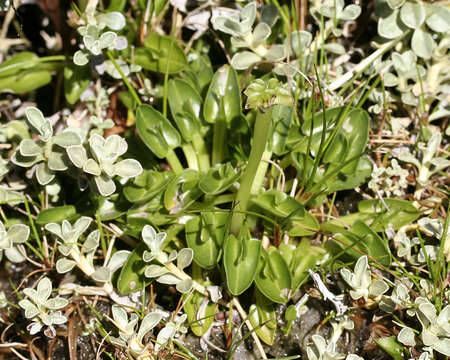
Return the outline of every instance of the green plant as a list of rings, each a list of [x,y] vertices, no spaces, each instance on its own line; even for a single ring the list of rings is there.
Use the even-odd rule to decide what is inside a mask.
[[[4,254],[9,261],[17,263],[25,260],[25,249],[22,244],[26,242],[29,238],[30,230],[28,226],[23,224],[12,224],[7,231],[2,221],[0,221],[0,260],[2,259]]]

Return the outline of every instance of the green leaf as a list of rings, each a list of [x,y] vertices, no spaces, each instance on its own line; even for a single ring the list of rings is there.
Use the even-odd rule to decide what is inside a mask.
[[[178,147],[181,142],[180,134],[178,132],[164,116],[158,111],[152,107],[147,105],[142,105],[137,108],[136,123],[136,127],[139,135],[148,148],[159,158],[164,158],[169,150]]]
[[[185,169],[171,180],[168,185],[164,194],[164,206],[172,213],[176,213],[186,209],[197,199],[202,195],[202,191],[198,188],[198,184],[200,173],[192,169]]]
[[[450,11],[447,7],[441,6],[437,6],[433,8],[434,12],[426,19],[426,23],[428,27],[434,31],[439,32],[450,32]]]
[[[276,313],[272,302],[263,295],[256,289],[255,292],[256,303],[251,305],[249,311],[249,319],[252,325],[256,329],[255,331],[259,338],[265,343],[270,346],[272,346],[274,342],[275,338],[275,334],[277,327],[276,317]]]
[[[174,119],[178,129],[186,142],[191,141],[193,136],[202,132],[201,112],[202,100],[199,94],[186,82],[180,79],[174,79],[169,81],[168,86],[168,91],[170,95],[168,98],[173,119]]]
[[[255,280],[255,283],[259,291],[266,296],[266,297],[274,302],[283,304],[287,302],[291,293],[291,277],[289,268],[277,248],[271,247],[265,252],[263,252]]]
[[[139,204],[147,202],[165,189],[170,180],[172,179],[173,175],[172,173],[167,171],[161,172],[150,170],[152,171],[144,171],[143,173],[127,183],[123,189],[123,193],[127,200],[133,203],[139,203]]]
[[[286,145],[289,134],[290,134],[293,123],[294,117],[294,108],[290,106],[275,105],[272,111],[272,115],[273,123],[276,124],[273,132],[272,141],[272,151],[277,155],[281,155],[285,154],[288,150]]]
[[[72,221],[78,217],[76,209],[73,205],[62,206],[56,207],[42,211],[38,215],[35,222],[39,225],[45,225],[49,223],[58,223],[64,220]]]
[[[118,279],[117,286],[120,293],[124,295],[141,290],[152,281],[147,280],[144,275],[147,264],[142,260],[143,253],[148,249],[146,244],[142,241],[132,252],[129,256],[126,262],[122,268]]]
[[[240,88],[236,72],[232,67],[225,65],[218,69],[214,75],[206,95],[203,113],[205,120],[209,123],[215,123],[221,120],[226,121],[227,125],[231,124],[232,120],[241,116],[241,101]]]
[[[397,341],[395,336],[392,336],[388,337],[384,337],[377,339],[374,340],[377,345],[386,352],[395,360],[403,360],[404,358],[404,347]]]
[[[315,234],[319,229],[319,225],[315,217],[307,212],[302,204],[295,199],[277,190],[269,190],[250,200],[256,205],[261,208],[271,215],[278,217],[286,224],[285,228],[290,236],[307,236]]]
[[[194,261],[200,266],[205,269],[211,269],[216,266],[223,241],[226,231],[226,225],[229,214],[223,212],[204,212],[199,216],[197,216],[187,222],[185,226],[186,240],[188,247],[194,250]]]
[[[243,236],[239,235],[239,239],[233,235],[229,235],[225,241],[224,252],[224,264],[228,289],[232,294],[236,296],[242,293],[250,287],[255,277],[260,258],[261,242],[256,239],[249,239]]]
[[[378,34],[383,37],[389,39],[394,39],[402,35],[405,31],[405,27],[400,20],[399,14],[399,10],[393,10],[389,16],[380,18],[378,22]]]
[[[173,37],[152,33],[144,40],[144,47],[137,48],[135,52],[135,63],[141,66],[145,69],[157,72],[164,73],[168,72],[170,74],[178,73],[187,66],[187,61],[186,56]]]
[[[216,195],[222,193],[228,189],[233,183],[237,181],[240,176],[230,162],[225,164],[218,164],[213,168],[209,169],[207,173],[203,176],[201,178],[199,182],[199,187],[205,194],[212,195]]]
[[[90,67],[82,67],[70,64],[67,64],[64,68],[64,90],[66,99],[68,103],[72,105],[76,103],[80,97],[82,93],[86,90],[89,84],[92,79]]]
[[[187,320],[192,331],[196,336],[203,336],[208,330],[211,326],[215,318],[215,314],[217,310],[217,305],[210,301],[197,291],[192,294],[183,294],[184,304],[183,310],[187,315]]]

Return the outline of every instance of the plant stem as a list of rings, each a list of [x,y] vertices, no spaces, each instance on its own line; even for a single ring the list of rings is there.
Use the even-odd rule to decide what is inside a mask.
[[[166,158],[169,164],[176,174],[178,174],[183,171],[183,167],[180,162],[177,156],[173,150],[171,149],[169,149],[166,155]]]
[[[222,162],[227,155],[227,146],[226,141],[227,127],[226,120],[221,117],[214,123],[213,138],[212,160],[212,164],[214,165]]]
[[[257,171],[261,164],[261,159],[264,153],[269,135],[271,126],[271,117],[272,113],[271,109],[266,109],[265,113],[259,110],[255,121],[253,139],[253,143],[247,166],[241,179],[240,186],[235,199],[237,212],[233,214],[230,231],[234,234],[238,234],[245,217],[245,211],[248,205],[248,201],[253,187],[253,183],[257,184],[261,184],[263,180],[256,178]],[[257,175],[261,178],[261,172]],[[264,174],[262,176],[263,179]]]
[[[209,153],[207,149],[204,141],[201,135],[199,134],[194,134],[192,140],[193,146],[196,152],[197,152],[197,156],[199,164],[200,171],[202,171],[206,172],[210,167],[210,160]]]
[[[186,158],[188,164],[188,168],[196,170],[199,170],[199,165],[195,150],[191,143],[189,143],[182,145],[182,149]]]

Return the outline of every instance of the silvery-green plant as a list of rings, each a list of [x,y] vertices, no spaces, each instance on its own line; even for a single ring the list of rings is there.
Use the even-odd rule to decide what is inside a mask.
[[[127,77],[132,73],[138,72],[142,70],[141,66],[134,64],[130,64],[130,65],[125,61],[121,59],[116,59],[115,61],[125,77]],[[111,60],[106,60],[105,63],[105,70],[109,75],[115,79],[122,79],[122,75]]]
[[[82,234],[87,230],[93,220],[88,217],[81,217],[72,225],[67,220],[63,220],[62,224],[52,223],[45,224],[45,229],[58,237],[61,242],[57,248],[63,256],[56,263],[56,269],[58,273],[66,273],[72,270],[76,266],[87,276],[98,282],[104,283],[108,290],[112,291],[112,286],[110,282],[112,274],[123,265],[130,253],[129,251],[121,250],[114,253],[105,265],[97,267],[94,264],[94,256],[99,245],[100,237],[100,230],[94,230],[88,235],[83,243],[79,241]]]
[[[422,326],[421,338],[424,345],[429,346],[434,350],[446,356],[450,356],[450,304],[444,307],[439,314],[433,304],[429,302],[419,304],[416,315]]]
[[[109,13],[100,14],[96,16],[88,16],[88,21],[87,25],[78,27],[77,31],[83,38],[83,48],[74,54],[73,60],[76,65],[82,66],[87,64],[92,56],[97,57],[102,54],[103,49],[110,49],[112,50],[116,48],[117,34],[113,31],[102,31],[107,27],[113,30],[118,31],[124,28],[126,24],[125,16],[118,12],[107,12]]]
[[[189,248],[182,249],[178,252],[174,249],[169,255],[163,251],[165,245],[164,241],[167,236],[165,232],[158,233],[149,225],[145,225],[142,231],[142,237],[149,250],[144,251],[142,259],[146,262],[153,262],[145,269],[145,277],[154,278],[159,282],[163,284],[176,285],[176,289],[181,293],[186,293],[190,291],[193,286],[193,279],[182,270],[191,264],[193,257],[193,250]],[[173,263],[176,259],[176,265]]]
[[[35,107],[27,107],[25,111],[27,122],[38,136],[39,140],[23,139],[14,153],[11,160],[16,165],[27,168],[32,167],[35,173],[36,178],[40,185],[46,185],[56,178],[55,172],[67,170],[70,163],[65,152],[65,148],[74,145],[79,145],[82,141],[77,133],[69,129],[62,132],[57,135],[53,136],[53,128],[49,120],[45,118],[40,110]]]
[[[13,224],[7,231],[2,221],[0,221],[0,262],[3,257],[3,253],[9,261],[16,263],[21,262],[25,260],[25,249],[22,244],[27,241],[30,233],[30,230],[28,226],[23,224]]]
[[[312,346],[306,346],[308,360],[364,360],[360,357],[358,355],[352,354],[345,355],[345,354],[337,352],[336,343],[334,342],[328,342],[320,335],[315,334],[311,337],[313,342]]]
[[[244,7],[239,13],[228,11],[212,17],[211,21],[215,30],[218,30],[232,36],[231,41],[232,45],[237,48],[247,48],[252,51],[242,51],[235,54],[231,61],[231,65],[238,70],[243,70],[264,59],[275,62],[283,60],[287,55],[287,50],[285,46],[280,44],[275,44],[270,46],[266,45],[266,41],[271,34],[271,29],[268,23],[261,22],[253,28],[257,11],[255,2],[251,2]]]
[[[113,135],[105,139],[101,136],[95,133],[90,136],[88,143],[90,148],[89,154],[82,145],[71,146],[67,148],[67,153],[71,161],[77,168],[81,169],[93,179],[99,193],[104,196],[108,196],[114,193],[117,188],[112,178],[119,176],[126,179],[135,177],[141,174],[143,170],[141,164],[135,159],[116,160],[127,151],[128,146],[126,140],[117,135]]]
[[[417,158],[409,151],[403,151],[396,157],[401,161],[413,164],[418,169],[418,176],[415,178],[419,186],[415,193],[415,198],[419,198],[424,187],[430,184],[432,176],[438,172],[443,170],[450,166],[450,160],[443,157],[437,156],[437,152],[442,140],[442,134],[438,131],[434,131],[431,135],[427,143],[427,144],[420,142],[417,146],[421,154]]]
[[[354,272],[352,272],[345,268],[341,269],[340,273],[345,282],[351,287],[350,294],[351,298],[355,300],[362,298],[366,300],[369,298],[376,298],[384,294],[389,288],[385,281],[378,279],[372,282],[370,269],[367,256],[361,256],[355,265]]]
[[[426,263],[426,256],[428,256],[432,262],[436,260],[439,247],[434,245],[429,245],[427,244],[422,247],[420,241],[418,237],[414,237],[410,239],[404,230],[400,229],[396,235],[395,234],[394,240],[398,245],[397,251],[397,255],[406,259],[409,263],[413,265],[417,265]],[[417,253],[413,253],[414,247],[421,247]]]
[[[424,59],[430,59],[437,47],[435,39],[439,33],[444,35],[450,31],[450,11],[444,4],[432,4],[422,1],[400,0],[377,0],[375,9],[378,17],[378,34],[387,39],[395,39],[404,34],[408,30],[412,32],[411,41],[410,45],[415,54]]]
[[[183,313],[183,315],[176,317],[174,321],[170,321],[166,323],[165,327],[159,331],[156,341],[154,349],[157,354],[159,350],[165,346],[172,340],[180,334],[184,334],[187,333],[187,328],[183,324],[187,319],[187,315]]]
[[[147,314],[142,320],[138,330],[136,333],[136,327],[139,321],[139,319],[136,313],[132,313],[129,318],[126,311],[121,307],[117,305],[112,305],[112,313],[113,317],[112,321],[119,331],[119,337],[110,337],[111,344],[112,343],[126,349],[131,353],[131,355],[137,359],[147,359],[151,358],[151,351],[149,351],[149,345],[144,343],[144,337],[154,328],[158,325],[162,318],[162,314],[158,312],[152,312]]]
[[[89,123],[92,125],[93,129],[91,129],[91,133],[97,133],[101,135],[103,135],[104,130],[110,129],[114,127],[114,123],[112,119],[104,119],[100,117],[95,116],[91,116],[89,119]]]
[[[63,316],[60,310],[68,305],[68,300],[61,297],[50,298],[52,290],[52,284],[49,278],[43,277],[39,282],[36,289],[27,288],[23,291],[27,298],[19,301],[19,306],[25,310],[25,317],[33,320],[27,327],[27,329],[31,335],[38,333],[42,328],[43,326],[47,326],[50,332],[44,332],[52,338],[55,334],[54,326],[66,323],[68,319],[64,316]]]
[[[322,15],[326,20],[324,23],[324,30],[327,34],[331,30],[336,37],[342,36],[343,31],[337,27],[339,21],[351,21],[357,19],[361,13],[361,6],[354,4],[350,4],[346,6],[344,0],[322,0],[320,1],[313,1],[313,5],[311,8],[311,14],[319,26],[323,25],[321,19]]]
[[[444,242],[444,254],[447,261],[450,261],[450,231],[447,231],[444,239],[444,220],[437,218],[438,219],[422,218],[418,220],[418,224],[424,231],[428,236],[432,236],[436,238],[440,242]],[[429,254],[426,247],[427,255],[431,257],[430,254],[434,254],[435,257],[438,250],[437,246],[428,245],[432,247]],[[422,253],[424,256],[423,251],[422,249]]]
[[[391,160],[391,166],[378,168],[375,164],[371,175],[372,179],[369,181],[368,185],[369,189],[370,189],[381,196],[391,197],[391,195],[400,196],[404,195],[404,192],[408,185],[406,179],[409,173],[407,170],[402,168],[398,163],[396,159]]]

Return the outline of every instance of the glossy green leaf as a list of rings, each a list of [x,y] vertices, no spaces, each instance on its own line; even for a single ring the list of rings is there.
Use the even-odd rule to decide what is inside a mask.
[[[189,62],[189,70],[184,70],[184,80],[189,83],[192,87],[196,89],[199,94],[203,95],[211,81],[214,73],[212,65],[210,60],[208,56],[204,54],[203,55],[190,53],[191,58]]]
[[[188,221],[185,226],[186,240],[188,247],[194,250],[194,261],[203,268],[208,269],[214,268],[217,264],[218,259],[226,231],[226,224],[229,215],[224,212],[203,212],[202,214]]]
[[[168,98],[173,119],[174,119],[178,129],[185,141],[189,142],[195,134],[201,134],[202,130],[201,113],[202,100],[199,94],[186,82],[180,79],[174,79],[169,81],[168,86],[168,90],[170,95]]]
[[[310,214],[305,210],[304,206],[295,199],[282,192],[275,190],[269,190],[252,199],[253,204],[261,208],[270,214],[279,218],[286,224],[286,228],[290,236],[306,236],[315,234],[319,228],[319,225],[315,217]]]
[[[229,125],[233,119],[241,117],[241,93],[236,72],[232,67],[225,65],[217,70],[213,77],[205,99],[203,113],[205,120],[209,123],[215,123],[219,121],[224,121]]]
[[[125,295],[142,289],[152,281],[145,278],[144,273],[147,264],[141,259],[145,250],[148,250],[147,245],[142,241],[132,252],[129,256],[126,262],[122,268],[118,279],[117,286],[120,293]]]
[[[290,106],[275,105],[272,111],[272,115],[273,123],[276,124],[273,133],[272,138],[272,142],[271,147],[273,152],[278,155],[283,155],[288,151],[287,146],[287,141],[293,125],[294,119],[294,108]]]
[[[202,336],[206,333],[213,323],[215,318],[215,314],[217,310],[217,305],[204,296],[198,292],[194,292],[193,294],[184,294],[183,299],[185,300],[183,309],[187,316],[187,320],[193,333],[197,336]],[[202,285],[208,285],[207,283]]]
[[[233,183],[237,181],[240,175],[236,170],[229,162],[225,164],[218,164],[213,168],[212,168],[203,176],[201,178],[199,182],[199,187],[205,194],[212,195],[216,195],[221,193],[228,189]]]
[[[269,346],[273,345],[275,338],[275,334],[277,327],[276,317],[276,313],[272,302],[263,295],[255,288],[255,304],[250,305],[249,314],[249,319],[256,333],[261,340]]]
[[[186,209],[188,207],[197,199],[202,195],[202,191],[198,188],[198,184],[200,173],[192,169],[185,169],[171,180],[167,186],[164,196],[164,206],[172,213],[176,213]]]
[[[173,174],[167,171],[161,172],[151,170],[149,171],[144,171],[143,173],[127,183],[124,187],[123,190],[124,195],[128,201],[139,204],[147,202],[165,189],[167,185],[172,178]]]
[[[149,149],[159,158],[164,158],[169,150],[178,147],[181,141],[180,135],[176,129],[172,125],[161,113],[152,107],[147,105],[142,105],[138,107],[136,117],[136,126],[138,134]]]
[[[265,252],[263,252],[255,279],[255,283],[259,291],[266,296],[266,297],[274,302],[283,304],[287,302],[291,293],[291,275],[288,266],[277,248],[271,247]]]
[[[396,336],[391,336],[389,337],[385,337],[379,338],[374,340],[377,345],[387,353],[395,360],[402,360],[405,358],[404,355],[404,347],[396,340]]]
[[[135,49],[135,63],[141,66],[145,69],[157,72],[164,73],[168,72],[170,74],[178,73],[187,66],[187,61],[186,56],[173,37],[158,34],[154,32],[147,37],[144,42],[143,47]]]
[[[249,236],[244,236],[240,234],[238,239],[233,235],[229,235],[225,241],[224,252],[224,264],[228,289],[232,294],[237,296],[250,287],[255,277],[257,271],[260,258],[261,242],[256,239],[249,239]]]
[[[64,220],[72,221],[78,217],[76,209],[73,205],[67,205],[65,206],[61,206],[41,211],[38,215],[35,222],[39,225],[45,225],[48,223],[58,223]]]
[[[89,67],[83,67],[70,64],[64,67],[64,86],[65,96],[68,103],[74,105],[81,95],[87,88],[92,78],[91,72]]]

